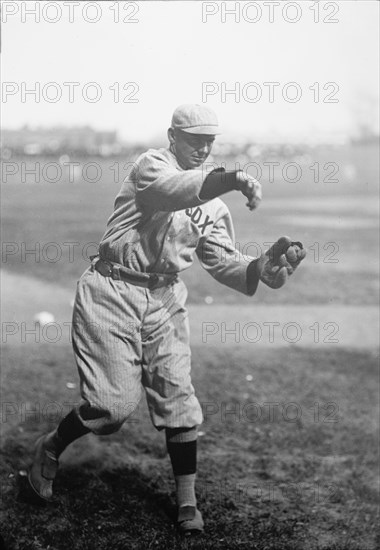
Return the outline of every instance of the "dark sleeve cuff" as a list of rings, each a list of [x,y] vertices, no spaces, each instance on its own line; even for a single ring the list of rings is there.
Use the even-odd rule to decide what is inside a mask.
[[[239,189],[237,184],[236,177],[236,171],[227,171],[223,168],[217,168],[211,172],[205,179],[199,194],[199,198],[202,200],[210,200],[217,197],[230,191]]]
[[[260,275],[258,267],[259,258],[250,262],[247,268],[246,274],[247,288],[247,294],[252,297],[256,292],[260,279]]]

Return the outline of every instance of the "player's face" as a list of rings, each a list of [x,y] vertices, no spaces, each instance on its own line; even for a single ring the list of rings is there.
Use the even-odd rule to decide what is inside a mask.
[[[203,164],[211,152],[215,137],[214,135],[192,134],[177,130],[172,133],[171,145],[172,144],[175,154],[181,166],[187,169],[194,169]]]

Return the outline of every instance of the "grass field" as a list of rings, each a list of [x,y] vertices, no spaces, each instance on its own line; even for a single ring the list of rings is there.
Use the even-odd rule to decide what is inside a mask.
[[[298,183],[288,183],[277,175],[273,183],[265,180],[263,170],[264,202],[253,215],[244,205],[244,198],[237,193],[224,196],[234,218],[236,246],[245,254],[255,255],[259,249],[266,249],[264,243],[273,242],[282,234],[292,234],[310,248],[308,263],[298,276],[297,290],[308,303],[335,303],[372,304],[377,288],[378,258],[378,165],[374,157],[375,148],[358,147],[347,150],[316,151],[314,158],[302,167],[302,176]],[[88,264],[88,256],[96,253],[96,245],[101,238],[119,188],[123,169],[119,169],[118,183],[114,183],[115,163],[124,166],[124,162],[112,160],[97,161],[100,179],[98,183],[89,183],[80,178],[77,184],[69,183],[69,174],[65,183],[50,183],[46,182],[22,184],[22,168],[15,176],[7,178],[8,184],[2,187],[3,220],[2,251],[3,267],[12,272],[23,273],[43,280],[58,282],[67,288],[74,289],[76,281]],[[246,303],[246,298],[229,289],[214,283],[196,263],[183,277],[189,288],[189,303],[201,303],[209,295],[222,303]],[[337,183],[324,183],[325,173],[321,170],[320,181],[315,184],[309,166],[317,162],[320,166],[333,161],[338,165]],[[259,302],[274,303],[293,302],[294,287],[290,286],[279,293],[258,292]],[[28,164],[29,170],[39,162],[41,178],[45,164],[56,159],[38,159]],[[314,284],[312,293],[309,282],[324,279],[324,286]],[[78,159],[81,169],[89,163],[91,159]],[[96,171],[87,170],[88,177],[95,177]],[[291,161],[279,159],[281,166]],[[28,176],[32,183],[36,176]],[[231,160],[227,167],[234,167]],[[359,276],[362,284],[356,284]],[[202,285],[197,284],[201,276]],[[52,177],[55,172],[47,172]]]
[[[36,342],[32,335],[23,339],[20,331],[2,339],[2,378],[1,531],[9,550],[77,550],[203,548],[277,550],[371,550],[379,547],[378,519],[378,321],[374,312],[378,299],[378,169],[372,149],[360,148],[318,151],[318,162],[338,162],[341,176],[339,184],[315,184],[305,177],[299,184],[265,182],[265,199],[257,214],[249,213],[238,194],[226,197],[235,221],[236,241],[242,246],[252,242],[261,246],[285,233],[301,240],[310,248],[307,261],[285,288],[275,292],[262,287],[251,301],[217,284],[196,264],[184,277],[189,289],[189,305],[195,329],[205,320],[231,321],[304,321],[305,326],[339,320],[339,342],[314,345],[310,339],[293,344],[278,337],[273,345],[263,340],[259,345],[215,338],[209,343],[196,336],[193,342],[193,381],[206,418],[199,439],[198,501],[208,528],[202,538],[182,541],[173,527],[174,488],[163,436],[151,426],[144,401],[119,433],[104,437],[89,435],[73,444],[62,457],[53,503],[43,507],[30,503],[23,475],[30,461],[35,436],[52,427],[79,397],[77,376],[69,339]],[[88,263],[81,255],[86,244],[99,241],[118,188],[116,183],[17,184],[17,179],[1,187],[3,210],[3,323],[31,323],[35,312],[48,309],[60,323],[69,321],[75,282]],[[55,243],[63,253],[57,261],[47,261],[47,243]],[[40,261],[22,251],[36,246],[40,247]],[[66,243],[77,243],[73,259]]]
[[[151,427],[144,404],[120,432],[108,437],[87,436],[65,452],[56,485],[57,496],[53,504],[41,509],[15,499],[17,492],[17,472],[27,468],[31,442],[38,434],[54,425],[58,414],[63,413],[77,397],[77,391],[67,389],[66,383],[77,378],[66,346],[46,345],[41,350],[38,346],[4,350],[3,382],[7,388],[7,402],[19,404],[18,411],[9,406],[4,436],[2,474],[4,535],[14,549],[65,548],[85,549],[122,548],[266,548],[277,549],[306,548],[376,548],[377,464],[376,423],[376,354],[345,350],[338,352],[286,349],[280,354],[263,350],[254,357],[237,347],[225,351],[217,348],[194,350],[194,383],[206,417],[199,446],[198,498],[208,526],[207,536],[193,544],[180,542],[170,520],[174,510],[174,490],[163,437]],[[246,375],[254,376],[248,385]]]

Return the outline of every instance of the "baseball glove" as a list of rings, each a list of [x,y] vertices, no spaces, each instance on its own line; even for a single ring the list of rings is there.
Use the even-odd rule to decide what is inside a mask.
[[[293,242],[290,238],[285,236],[278,239],[261,257],[259,261],[259,267],[260,280],[273,289],[277,289],[281,287],[286,283],[288,276],[290,276],[306,256],[306,251],[303,247],[302,243],[298,242]]]

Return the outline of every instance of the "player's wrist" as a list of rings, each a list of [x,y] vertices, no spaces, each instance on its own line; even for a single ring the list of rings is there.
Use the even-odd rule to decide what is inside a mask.
[[[203,200],[210,200],[225,193],[235,190],[239,190],[237,179],[236,175],[237,171],[227,171],[223,168],[218,168],[209,173],[206,178],[199,193],[199,197]]]
[[[261,264],[260,257],[251,261],[247,267],[246,276],[247,292],[249,296],[253,296],[256,292],[258,285],[260,281],[261,269]]]
[[[224,176],[226,182],[230,188],[232,190],[236,190],[240,191],[241,189],[240,185],[240,181],[238,177],[238,173],[242,171],[240,170],[232,170],[230,171],[225,171]]]
[[[251,178],[242,170],[240,169],[235,171],[236,189],[237,190],[244,193],[247,187],[247,185]]]

